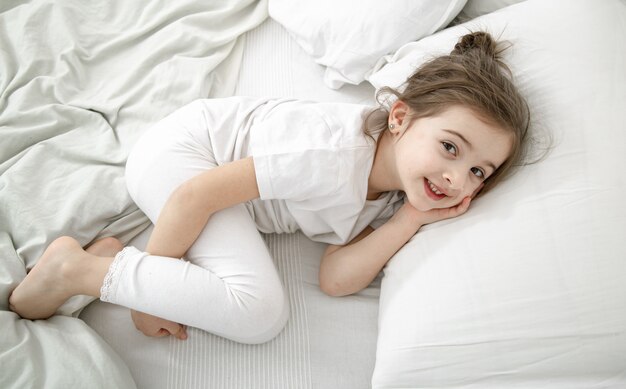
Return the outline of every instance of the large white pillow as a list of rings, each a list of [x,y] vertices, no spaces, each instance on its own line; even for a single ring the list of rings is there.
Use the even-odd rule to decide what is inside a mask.
[[[618,0],[529,0],[447,30],[400,49],[391,62],[370,78],[374,86],[397,85],[415,65],[436,53],[449,52],[460,35],[481,28],[514,43],[506,57],[533,111],[535,129],[554,134],[554,148],[544,161],[525,168],[475,202],[465,216],[425,226],[386,266],[381,289],[377,359],[372,382],[374,388],[547,388],[551,389],[626,388],[626,172],[626,24],[626,2]]]
[[[319,0],[269,0],[269,15],[280,23],[295,39],[300,46],[320,64],[327,67],[324,80],[325,84],[334,89],[340,88],[344,83],[359,84],[372,69],[380,57],[394,51],[404,44],[431,34],[447,25],[460,12],[467,0]]]

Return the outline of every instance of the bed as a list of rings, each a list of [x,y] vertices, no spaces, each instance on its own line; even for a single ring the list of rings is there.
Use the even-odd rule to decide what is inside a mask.
[[[623,0],[429,1],[344,1],[230,0],[206,4],[189,0],[132,2],[92,0],[88,1],[6,1],[0,4],[0,382],[2,388],[398,388],[626,388],[626,180],[626,110],[626,46],[620,43],[626,39],[626,4]],[[463,217],[426,226],[396,254],[371,286],[353,296],[332,298],[320,292],[317,273],[324,246],[299,233],[264,235],[289,296],[291,315],[285,329],[274,341],[259,345],[243,345],[191,328],[188,340],[146,338],[134,328],[127,309],[80,296],[68,301],[50,320],[24,321],[8,309],[8,296],[52,240],[61,235],[72,235],[85,245],[103,236],[116,236],[125,243],[143,247],[152,227],[126,193],[123,174],[126,157],[135,140],[153,123],[184,104],[199,98],[238,95],[291,97],[322,101],[375,104],[375,90],[386,85],[400,87],[413,68],[430,57],[448,50],[459,36],[472,29],[484,29],[513,43],[505,56],[533,112],[533,132],[539,149],[550,147],[546,157],[527,167],[475,203]]]

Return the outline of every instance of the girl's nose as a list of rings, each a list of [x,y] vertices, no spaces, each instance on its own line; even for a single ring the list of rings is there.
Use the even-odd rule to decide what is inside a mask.
[[[448,185],[449,189],[453,190],[460,191],[464,188],[465,184],[465,175],[458,171],[454,170],[449,170],[443,174],[443,178]]]

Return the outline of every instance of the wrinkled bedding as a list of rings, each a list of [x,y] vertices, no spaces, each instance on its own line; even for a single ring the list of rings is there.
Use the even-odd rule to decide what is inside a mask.
[[[0,323],[2,329],[0,337],[0,388],[38,386],[45,381],[47,387],[81,387],[80,382],[89,382],[89,387],[135,387],[128,371],[111,349],[80,320],[73,318],[91,299],[78,297],[63,306],[59,313],[68,316],[46,321],[25,321],[8,310],[8,295],[35,264],[48,244],[60,235],[75,236],[84,246],[103,236],[116,236],[126,243],[150,224],[127,195],[124,179],[124,167],[127,155],[135,140],[153,123],[177,108],[197,98],[232,95],[238,73],[243,45],[241,35],[259,25],[267,16],[266,1],[232,0],[206,3],[189,0],[136,2],[95,0],[87,1],[40,1],[3,1],[0,5]]]

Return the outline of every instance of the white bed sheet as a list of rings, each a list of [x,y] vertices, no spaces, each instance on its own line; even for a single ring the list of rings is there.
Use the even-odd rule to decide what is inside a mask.
[[[311,241],[300,233],[280,235],[265,235],[266,241],[281,275],[290,300],[291,314],[287,327],[276,339],[264,345],[241,345],[195,329],[189,329],[189,339],[183,342],[170,337],[165,339],[147,338],[135,329],[127,309],[100,302],[93,302],[80,316],[105,339],[127,364],[139,388],[289,388],[360,389],[370,387],[375,358],[380,278],[358,295],[341,298],[328,297],[320,291],[318,281],[318,266],[325,245]],[[324,68],[316,64],[275,21],[269,19],[247,35],[242,64],[236,90],[237,95],[291,97],[324,101],[335,101],[374,104],[374,90],[368,83],[357,86],[347,86],[337,91],[323,85]],[[133,241],[138,246],[143,246],[148,235],[148,230]]]

